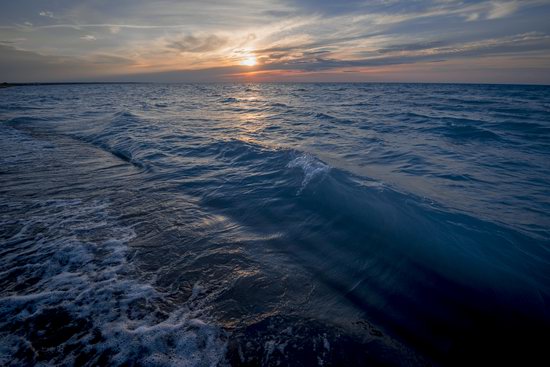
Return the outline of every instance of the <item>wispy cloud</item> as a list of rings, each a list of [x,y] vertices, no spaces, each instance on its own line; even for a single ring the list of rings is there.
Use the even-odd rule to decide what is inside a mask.
[[[72,57],[49,55],[19,49],[13,46],[0,43],[0,79],[13,82],[52,81],[72,81],[90,78],[97,78],[97,76],[120,75],[126,73],[131,72],[135,65],[133,60],[114,55],[100,54],[92,56],[80,57]]]
[[[276,60],[266,65],[266,69],[276,70],[280,69],[284,70],[317,71],[344,68],[379,67],[377,66],[404,64],[414,64],[420,62],[430,62],[468,57],[478,58],[499,55],[513,54],[519,52],[538,52],[541,48],[550,50],[550,36],[542,33],[533,32],[505,37],[494,38],[471,42],[461,43],[455,43],[440,41],[429,43],[414,43],[395,45],[372,52],[366,52],[363,58],[341,59],[332,56],[330,52],[311,52],[288,50],[286,54],[282,53]]]
[[[80,39],[88,41],[95,41],[98,39],[95,36],[91,35],[84,35],[86,36],[81,36]]]
[[[227,44],[228,40],[225,38],[214,35],[197,36],[193,35],[187,35],[171,40],[167,45],[168,48],[176,50],[180,52],[189,52],[193,53],[210,52],[218,49]]]
[[[54,16],[53,12],[49,11],[41,11],[39,14],[40,16],[45,17],[54,18]]]
[[[469,13],[471,14],[467,14],[463,15],[465,16],[466,21],[470,22],[478,20],[480,18],[480,14],[478,13]]]
[[[505,2],[499,1],[492,1],[491,4],[492,7],[487,16],[487,19],[494,19],[503,18],[508,16],[514,13],[519,7],[519,3],[516,1],[509,1]]]

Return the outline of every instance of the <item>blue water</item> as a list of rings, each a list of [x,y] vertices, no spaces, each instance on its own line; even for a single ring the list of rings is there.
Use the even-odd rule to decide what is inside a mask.
[[[468,365],[528,361],[544,355],[550,328],[550,87],[534,86],[386,84],[207,84],[197,85],[113,84],[12,87],[0,90],[0,365],[184,365],[188,366],[243,365]]]

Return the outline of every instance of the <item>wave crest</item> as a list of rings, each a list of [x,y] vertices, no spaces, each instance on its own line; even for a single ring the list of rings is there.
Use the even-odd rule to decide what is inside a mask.
[[[302,169],[303,173],[303,179],[300,188],[297,193],[299,196],[307,186],[314,178],[319,177],[323,178],[330,171],[330,166],[324,163],[310,154],[303,154],[296,157],[287,164],[287,168],[297,168]]]

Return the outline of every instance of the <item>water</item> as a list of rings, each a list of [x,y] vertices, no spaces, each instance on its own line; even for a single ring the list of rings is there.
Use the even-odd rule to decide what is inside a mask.
[[[241,365],[455,365],[524,361],[543,355],[550,330],[550,87],[514,86],[385,84],[284,84],[120,85],[19,86],[0,90],[0,365],[183,365],[188,366]]]

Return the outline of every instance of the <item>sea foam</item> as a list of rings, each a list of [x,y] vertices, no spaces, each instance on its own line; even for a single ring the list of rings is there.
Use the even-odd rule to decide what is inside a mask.
[[[299,196],[303,191],[311,181],[317,177],[323,178],[327,173],[330,169],[330,166],[322,162],[313,156],[309,154],[301,154],[294,158],[287,164],[287,168],[300,168],[303,172],[303,178],[300,189],[296,192]]]
[[[101,361],[114,365],[126,364],[131,361],[160,366],[216,366],[223,358],[225,347],[225,336],[219,328],[197,318],[201,312],[183,306],[173,307],[163,300],[163,294],[157,291],[149,284],[131,277],[132,267],[127,260],[129,242],[136,236],[133,228],[117,224],[117,220],[110,213],[109,203],[105,201],[84,202],[80,200],[38,200],[18,201],[20,211],[27,207],[28,213],[26,218],[17,219],[1,217],[0,227],[12,230],[1,251],[0,282],[11,285],[2,291],[0,298],[0,365],[35,363],[46,365],[86,363],[93,366]]]

